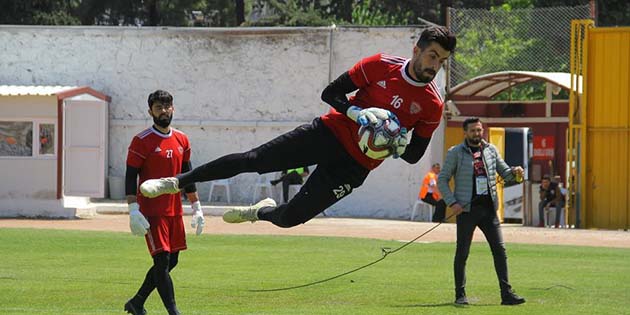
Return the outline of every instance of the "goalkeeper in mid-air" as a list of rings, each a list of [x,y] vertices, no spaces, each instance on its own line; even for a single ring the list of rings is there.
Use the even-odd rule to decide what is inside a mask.
[[[147,180],[139,188],[145,197],[155,197],[164,194],[173,194],[193,183],[229,178],[244,172],[256,172],[260,174],[316,164],[316,168],[296,195],[286,204],[277,205],[273,199],[267,198],[250,207],[239,207],[226,211],[223,216],[224,221],[231,223],[262,220],[269,221],[278,226],[286,228],[305,223],[362,185],[368,174],[383,161],[369,158],[357,145],[359,125],[376,125],[388,119],[398,119],[402,131],[393,144],[392,155],[411,163],[417,163],[426,151],[433,133],[440,123],[443,107],[443,100],[433,79],[456,47],[456,38],[447,28],[437,26],[425,29],[414,47],[411,59],[384,54],[378,54],[363,59],[328,85],[322,93],[322,99],[333,107],[329,113],[314,119],[312,123],[301,126],[247,152],[226,155],[175,177]],[[345,95],[356,90],[356,94],[348,99]],[[412,131],[408,141],[407,130]]]

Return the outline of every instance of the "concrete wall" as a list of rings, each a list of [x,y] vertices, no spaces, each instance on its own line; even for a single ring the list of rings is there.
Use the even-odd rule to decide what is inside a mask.
[[[237,28],[213,29],[78,27],[0,26],[0,84],[43,85],[87,85],[112,97],[110,107],[109,176],[123,176],[127,146],[134,135],[152,123],[148,118],[146,100],[149,93],[159,88],[170,91],[174,95],[176,111],[173,125],[189,134],[193,149],[193,165],[199,165],[228,153],[247,150],[326,112],[329,107],[320,100],[320,94],[328,83],[363,57],[380,52],[410,57],[419,30],[411,28]],[[423,174],[427,171],[432,162],[441,161],[442,137],[432,143],[433,150],[418,164],[411,166],[401,161],[389,160],[371,174],[365,185],[332,209],[333,215],[396,218],[408,218]],[[256,174],[242,174],[232,180],[232,198],[240,202],[250,202]],[[204,201],[209,189],[209,182],[198,186]]]

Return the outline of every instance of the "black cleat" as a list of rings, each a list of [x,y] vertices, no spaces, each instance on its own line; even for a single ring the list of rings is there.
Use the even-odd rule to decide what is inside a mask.
[[[458,297],[457,297],[454,303],[457,305],[468,305],[469,303],[466,296],[460,296]]]
[[[507,292],[502,294],[502,300],[501,304],[504,305],[517,305],[525,303],[525,299],[524,298],[519,296],[512,291],[511,290]]]
[[[134,315],[146,315],[147,313],[146,309],[143,308],[145,307],[134,305],[130,299],[124,306],[124,310],[128,313]]]

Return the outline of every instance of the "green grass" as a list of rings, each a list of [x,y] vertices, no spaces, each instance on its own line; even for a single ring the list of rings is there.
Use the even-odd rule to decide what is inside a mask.
[[[402,244],[397,242],[346,238],[259,236],[226,236],[204,235],[200,237],[188,235],[189,249],[180,255],[180,265],[172,272],[178,305],[183,314],[376,314],[630,314],[630,250],[625,249],[507,244],[511,281],[517,292],[529,300],[524,305],[512,307],[500,306],[500,299],[490,251],[485,243],[474,243],[468,263],[468,295],[473,305],[463,308],[453,306],[452,266],[454,247],[453,243],[413,244],[371,267],[333,281],[306,288],[280,292],[254,293],[247,290],[297,285],[326,278],[362,265],[379,258],[381,246],[394,248]],[[19,229],[0,229],[0,314],[122,314],[123,303],[135,293],[150,265],[150,260],[143,239],[123,233]],[[165,314],[164,309],[155,291],[146,304],[149,314]]]

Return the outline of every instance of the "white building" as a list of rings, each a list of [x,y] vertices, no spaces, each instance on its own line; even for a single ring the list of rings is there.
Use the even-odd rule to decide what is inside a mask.
[[[105,177],[107,170],[108,109],[109,97],[88,87],[44,86],[11,86],[1,85],[0,90],[0,167],[3,175],[0,184],[0,216],[23,216],[74,217],[81,201],[86,202],[86,198],[74,198],[71,203],[67,196],[104,197],[105,191]]]

